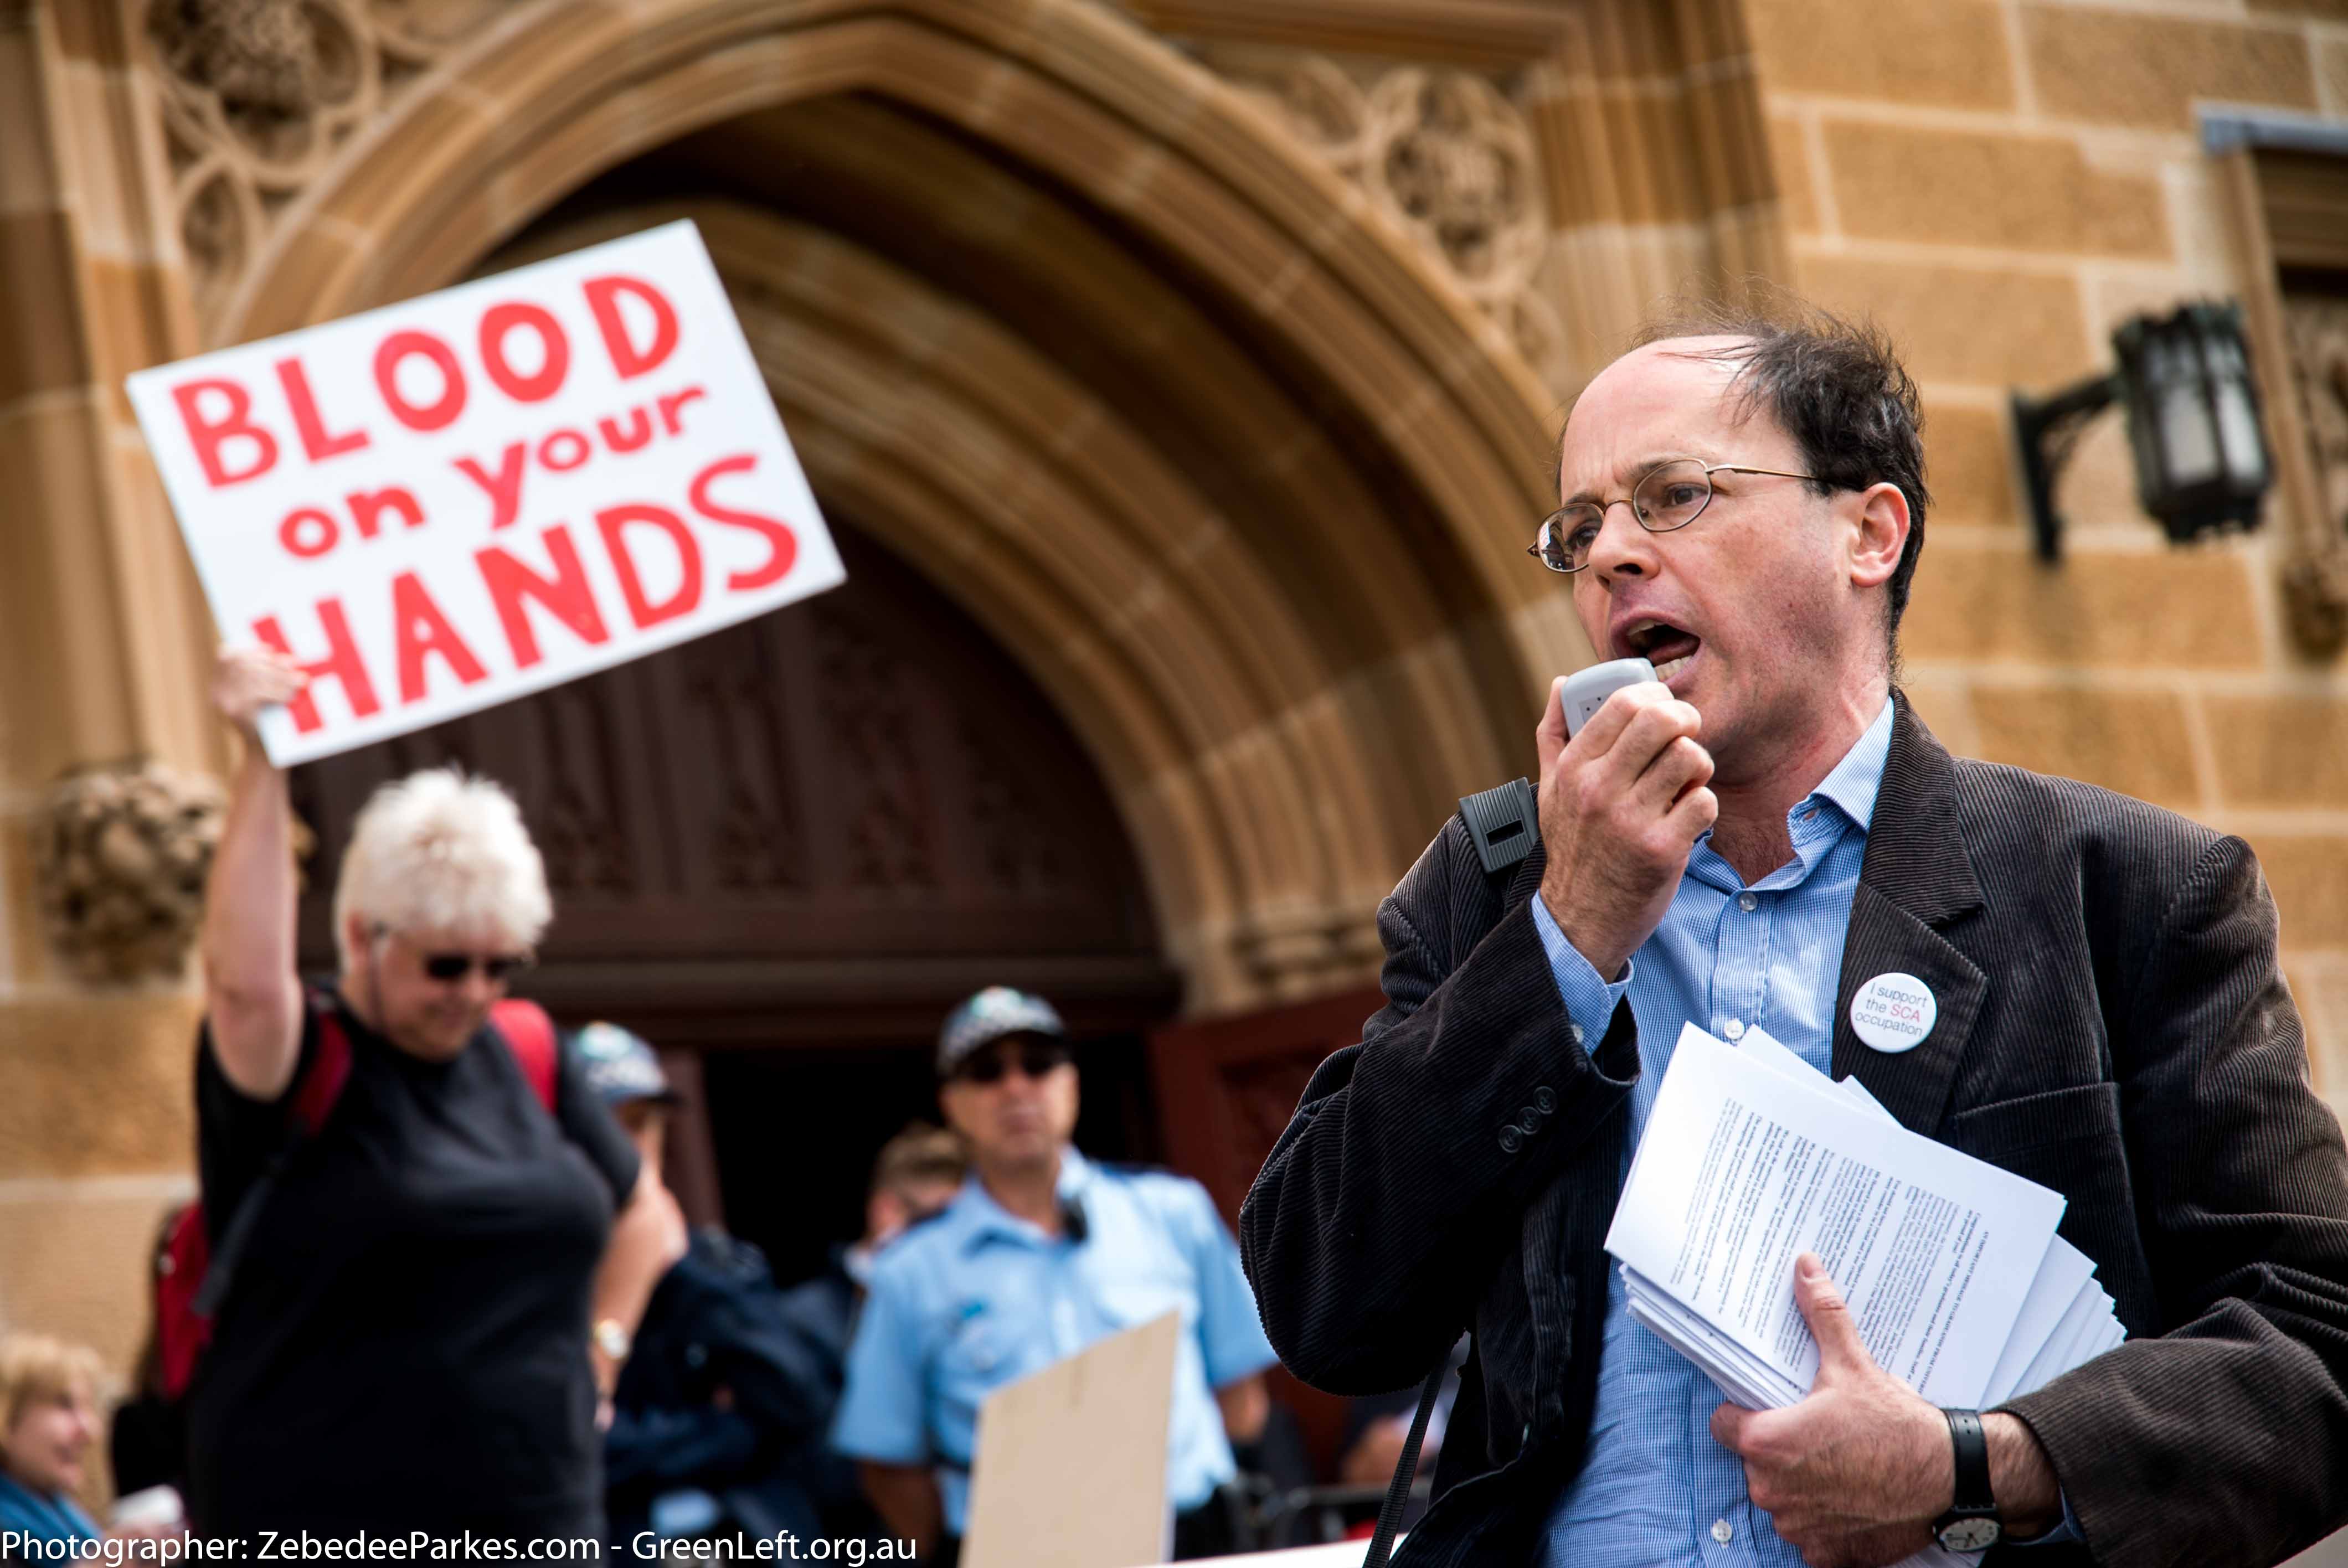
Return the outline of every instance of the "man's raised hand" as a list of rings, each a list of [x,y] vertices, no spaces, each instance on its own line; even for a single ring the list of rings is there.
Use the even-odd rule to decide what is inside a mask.
[[[1540,896],[1561,931],[1606,982],[1617,979],[1626,960],[1654,929],[1670,906],[1694,844],[1718,816],[1718,803],[1708,786],[1714,763],[1700,743],[1701,715],[1659,682],[1643,682],[1615,692],[1570,742],[1566,733],[1561,678],[1554,682],[1536,735],[1540,771],[1539,811],[1546,859]]]

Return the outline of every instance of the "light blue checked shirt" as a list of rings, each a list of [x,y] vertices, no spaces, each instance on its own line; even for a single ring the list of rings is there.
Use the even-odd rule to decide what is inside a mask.
[[[1620,981],[1609,986],[1565,938],[1538,897],[1533,913],[1565,1006],[1575,1019],[1607,1019],[1627,990],[1638,1029],[1641,1072],[1631,1095],[1632,1132],[1623,1159],[1637,1148],[1683,1024],[1691,1021],[1732,1042],[1757,1025],[1823,1073],[1830,1070],[1835,1004],[1848,923],[1890,747],[1894,708],[1890,703],[1829,774],[1787,816],[1795,858],[1749,886],[1711,845],[1709,833],[1695,845],[1671,907]],[[1708,1420],[1724,1396],[1696,1368],[1631,1318],[1618,1270],[1608,1268],[1608,1301],[1587,1463],[1560,1499],[1549,1524],[1547,1563],[1553,1568],[1677,1564],[1688,1568],[1802,1568],[1802,1559],[1748,1498],[1741,1461],[1712,1438]],[[2075,1539],[2065,1505],[2065,1524],[2033,1543]]]
[[[1787,814],[1795,858],[1748,887],[1705,836],[1695,845],[1671,907],[1621,981],[1609,987],[1563,936],[1538,897],[1533,911],[1564,1001],[1573,1018],[1605,1020],[1627,989],[1638,1029],[1641,1072],[1631,1094],[1632,1134],[1625,1153],[1637,1147],[1684,1022],[1691,1021],[1732,1042],[1757,1025],[1823,1072],[1829,1069],[1837,988],[1848,922],[1890,744],[1893,708],[1890,704],[1823,781]],[[1741,1461],[1712,1438],[1708,1420],[1724,1396],[1694,1366],[1631,1319],[1618,1270],[1608,1268],[1608,1303],[1587,1463],[1560,1499],[1549,1526],[1548,1562],[1551,1566],[1684,1564],[1691,1568],[1801,1568],[1802,1560],[1747,1496]]]

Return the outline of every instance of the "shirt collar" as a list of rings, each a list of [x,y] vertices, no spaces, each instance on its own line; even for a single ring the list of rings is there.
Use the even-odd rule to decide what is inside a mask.
[[[963,1251],[973,1251],[989,1239],[1009,1239],[1037,1246],[1047,1241],[1038,1226],[1008,1212],[989,1194],[977,1173],[973,1170],[951,1206],[949,1214],[964,1231],[960,1242]],[[1094,1169],[1072,1145],[1063,1148],[1055,1194],[1064,1202],[1078,1196],[1091,1182]]]
[[[1879,714],[1807,798],[1794,808],[1789,825],[1813,800],[1823,799],[1835,804],[1863,832],[1870,828],[1872,814],[1876,804],[1888,760],[1893,721],[1894,704],[1888,698]]]

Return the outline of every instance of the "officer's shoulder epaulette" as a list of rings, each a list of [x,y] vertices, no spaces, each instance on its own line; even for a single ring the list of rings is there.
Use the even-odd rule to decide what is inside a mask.
[[[950,1212],[952,1205],[948,1204],[919,1214],[910,1220],[897,1232],[877,1247],[875,1256],[885,1254],[901,1243],[936,1225]]]
[[[1090,1162],[1097,1171],[1128,1178],[1154,1176],[1181,1179],[1180,1173],[1162,1165],[1136,1162],[1120,1162],[1095,1160]]]

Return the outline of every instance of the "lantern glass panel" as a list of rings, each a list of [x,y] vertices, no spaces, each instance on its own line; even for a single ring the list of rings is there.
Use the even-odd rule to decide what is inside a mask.
[[[2265,487],[2267,463],[2245,355],[2238,337],[2220,332],[2209,339],[2213,372],[2218,429],[2230,479],[2238,489],[2255,492]]]
[[[2156,333],[2146,341],[2146,368],[2152,393],[2158,448],[2166,487],[2178,490],[2206,484],[2220,475],[2220,453],[2199,361],[2189,343]]]

